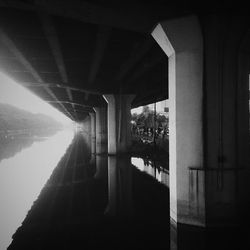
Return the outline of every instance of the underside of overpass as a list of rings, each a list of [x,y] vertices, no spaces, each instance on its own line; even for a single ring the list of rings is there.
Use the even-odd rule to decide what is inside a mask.
[[[170,103],[170,206],[171,216],[176,222],[201,226],[231,224],[243,219],[249,205],[249,162],[249,74],[250,70],[249,37],[250,19],[242,4],[241,9],[229,4],[224,5],[211,1],[207,3],[191,1],[187,3],[175,2],[167,6],[164,2],[144,4],[140,1],[129,2],[101,1],[44,1],[40,0],[14,1],[0,1],[0,66],[2,71],[58,109],[74,121],[82,121],[90,114],[91,120],[96,126],[91,125],[92,152],[115,154],[120,151],[126,151],[129,135],[129,108],[168,98]],[[101,147],[108,142],[108,150]],[[120,117],[121,112],[125,118]]]
[[[141,1],[134,1],[130,3],[126,1],[82,1],[78,0],[70,1],[11,0],[0,1],[0,69],[16,81],[29,89],[73,120],[80,121],[84,119],[89,112],[93,112],[92,108],[107,105],[102,94],[135,94],[136,96],[132,103],[132,107],[154,102],[168,98],[168,60],[151,35],[153,28],[161,21],[187,15],[194,14],[200,15],[225,10],[225,6],[215,2],[199,3],[195,1],[165,4],[165,1],[150,1],[146,4]],[[227,4],[226,8],[235,10],[235,6]]]
[[[102,3],[98,4],[76,1],[1,1],[0,26],[0,60],[1,70],[16,81],[29,89],[73,120],[78,121],[82,120],[88,112],[93,112],[92,108],[107,105],[101,94],[137,94],[133,103],[133,107],[167,98],[167,58],[150,34],[152,30],[159,20],[150,12],[150,6],[138,5],[129,6],[120,7]]]

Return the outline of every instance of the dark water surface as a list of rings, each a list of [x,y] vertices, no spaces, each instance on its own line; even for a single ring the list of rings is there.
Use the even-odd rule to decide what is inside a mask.
[[[236,234],[234,230],[204,231],[194,227],[177,226],[170,223],[169,212],[169,184],[168,171],[149,159],[125,156],[119,157],[92,154],[88,136],[82,133],[76,133],[62,131],[48,138],[34,142],[31,147],[22,150],[13,157],[0,162],[0,195],[1,208],[0,212],[1,228],[1,249],[5,249],[10,243],[9,250],[18,249],[44,250],[49,249],[169,249],[174,250],[199,249],[241,249],[238,241],[229,241],[235,238]],[[24,143],[26,147],[32,143]],[[12,234],[14,239],[10,245]]]
[[[120,158],[103,156],[98,156],[91,154],[90,147],[87,137],[82,134],[77,134],[61,159],[55,149],[59,146],[64,148],[59,152],[64,152],[71,139],[70,135],[62,141],[58,141],[61,137],[57,133],[57,138],[54,136],[47,140],[34,143],[27,151],[33,150],[29,153],[35,157],[34,162],[23,150],[10,159],[12,163],[1,165],[1,169],[13,168],[12,172],[1,173],[4,175],[9,175],[12,180],[5,181],[5,198],[7,196],[16,218],[15,223],[9,230],[9,238],[13,234],[13,240],[8,249],[91,249],[108,247],[120,249],[131,248],[131,244],[137,247],[155,246],[164,248],[169,245],[168,239],[169,231],[169,206],[167,172],[163,172],[161,168],[155,169],[152,165],[153,163],[138,158],[125,156]],[[6,217],[6,211],[4,218],[10,217],[5,221],[6,226],[13,219],[12,213]],[[58,160],[52,163],[47,160],[53,156]],[[26,159],[26,163],[21,163],[20,157]],[[20,171],[25,173],[20,181]],[[28,201],[24,202],[23,198],[19,199],[23,195]],[[20,184],[15,184],[13,189],[13,181]],[[22,194],[17,189],[23,189]],[[2,231],[7,232],[6,227]],[[17,170],[21,166],[22,170]],[[7,212],[7,202],[5,200]]]

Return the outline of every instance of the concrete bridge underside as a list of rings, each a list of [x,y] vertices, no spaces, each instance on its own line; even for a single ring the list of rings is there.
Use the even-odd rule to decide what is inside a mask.
[[[118,5],[112,1],[91,3],[87,1],[10,1],[0,1],[0,66],[2,71],[58,109],[74,121],[83,121],[90,129],[93,154],[109,153],[111,155],[127,152],[130,144],[129,118],[131,107],[169,98],[170,114],[170,216],[176,222],[201,226],[233,224],[240,222],[248,215],[249,198],[249,75],[250,71],[249,36],[250,18],[243,10],[231,5],[224,6],[217,3],[197,3],[193,1],[183,4],[173,3],[169,6],[153,1],[147,5],[137,1],[131,4],[122,1]]]

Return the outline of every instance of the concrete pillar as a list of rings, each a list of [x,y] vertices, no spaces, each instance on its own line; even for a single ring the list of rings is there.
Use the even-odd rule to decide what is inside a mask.
[[[90,113],[91,123],[91,153],[94,154],[96,153],[96,116],[95,118],[96,114],[94,113]]]
[[[206,150],[205,152],[207,169],[206,174],[206,216],[207,224],[212,225],[231,224],[237,224],[249,217],[250,201],[250,191],[249,184],[250,176],[249,168],[250,164],[249,159],[249,107],[248,103],[249,99],[249,64],[247,53],[249,47],[250,37],[247,33],[246,17],[242,16],[236,16],[232,17],[221,15],[212,15],[204,19],[205,58],[204,93],[205,95],[204,118],[206,126],[204,130]]]
[[[190,198],[189,189],[190,184],[189,175],[189,167],[193,167],[203,168],[203,148],[202,125],[202,95],[203,91],[202,87],[203,73],[203,43],[198,19],[192,16],[161,22],[153,31],[152,35],[156,41],[169,58],[169,134],[169,151],[170,189],[170,214],[172,219],[177,222],[196,225],[205,225],[205,199],[204,195],[199,201],[199,210],[193,211],[189,205]],[[200,182],[199,193],[204,194],[204,182]],[[200,171],[200,179],[205,180],[202,176],[204,172]]]
[[[88,150],[91,150],[90,145],[91,147],[91,118],[88,114],[88,116],[86,116],[84,120],[81,122],[82,126],[83,130],[82,128],[82,133],[84,137],[87,142],[87,146]]]
[[[117,105],[115,95],[104,95],[104,97],[108,104],[108,144],[108,153],[111,154],[116,154],[117,152],[117,121],[116,112],[117,114],[116,108],[117,110],[116,103]]]
[[[117,153],[126,153],[131,145],[131,123],[130,125],[131,117],[131,112],[130,114],[131,107],[131,103],[135,96],[133,95],[103,95],[108,104],[108,153],[113,155]]]
[[[108,152],[107,151],[107,109],[104,107],[95,107],[94,110],[96,114],[96,154],[100,154]]]
[[[238,225],[245,222],[246,218],[250,221],[249,211],[250,207],[250,194],[249,181],[250,177],[249,164],[250,160],[249,153],[249,61],[246,51],[249,46],[250,36],[244,41],[243,37],[247,35],[246,17],[240,16],[210,15],[203,19],[204,56],[204,76],[203,76],[202,53],[202,38],[198,21],[194,16],[164,22],[158,25],[151,34],[155,39],[169,58],[169,93],[170,105],[169,109],[170,125],[170,213],[173,220],[177,222],[202,226],[215,226]]]

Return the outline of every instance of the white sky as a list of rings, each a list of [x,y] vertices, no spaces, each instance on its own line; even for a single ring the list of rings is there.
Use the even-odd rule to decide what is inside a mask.
[[[70,119],[50,105],[25,88],[11,79],[0,71],[0,102],[2,103],[6,103],[31,112],[34,113],[40,113],[48,115],[52,117],[56,120],[62,123],[68,123],[72,122]]]

